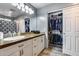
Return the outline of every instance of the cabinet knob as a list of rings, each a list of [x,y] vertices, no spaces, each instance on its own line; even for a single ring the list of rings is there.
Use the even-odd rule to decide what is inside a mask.
[[[17,47],[20,47],[25,46],[23,44],[19,46]]]

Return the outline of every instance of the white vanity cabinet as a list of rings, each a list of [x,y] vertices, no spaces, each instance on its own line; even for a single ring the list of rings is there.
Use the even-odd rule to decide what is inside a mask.
[[[40,54],[40,53],[44,48],[44,35],[33,39],[33,55],[36,56]]]
[[[26,56],[30,55],[31,57],[32,53],[32,40],[27,40],[27,41],[15,44],[11,46],[1,49],[0,50],[0,55],[5,56],[23,56],[21,55],[25,56],[26,54]]]
[[[44,48],[44,35],[39,36],[34,38],[32,38],[28,40],[26,38],[26,41],[20,42],[10,46],[0,49],[0,56],[35,56],[39,55],[39,54]]]

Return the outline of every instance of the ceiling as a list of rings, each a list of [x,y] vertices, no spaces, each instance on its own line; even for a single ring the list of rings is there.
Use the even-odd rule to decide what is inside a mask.
[[[10,3],[0,3],[0,15],[3,15],[11,17],[17,17],[23,14],[24,14],[24,13],[15,7]],[[10,13],[10,11],[11,11],[11,12]]]
[[[30,3],[31,5],[38,9],[48,5],[52,3]]]

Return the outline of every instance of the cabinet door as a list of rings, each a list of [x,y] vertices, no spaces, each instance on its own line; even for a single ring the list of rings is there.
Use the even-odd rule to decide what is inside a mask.
[[[42,51],[44,48],[44,41],[45,37],[43,35],[41,40],[42,46]]]
[[[39,53],[40,53],[42,48],[41,37],[37,38],[39,39],[38,42],[37,47],[38,45],[38,50],[37,50],[39,55]]]
[[[17,51],[12,54],[8,56],[20,56],[20,51]]]
[[[25,56],[32,56],[33,55],[32,51],[33,53],[32,49],[32,45],[30,45],[23,47],[24,48],[20,51],[22,51],[22,55]]]
[[[17,50],[18,52],[19,50],[19,49],[17,45],[18,44],[16,44],[2,49],[0,49],[0,56],[10,56],[11,54],[15,54]]]
[[[41,36],[40,39],[40,50],[42,51],[44,48],[44,36]]]
[[[38,53],[40,53],[44,48],[44,36],[40,36],[39,38],[38,49]]]
[[[33,56],[37,56],[38,55],[40,51],[38,51],[39,49],[39,44],[38,46],[39,42],[39,37],[38,37],[34,39],[33,40]]]

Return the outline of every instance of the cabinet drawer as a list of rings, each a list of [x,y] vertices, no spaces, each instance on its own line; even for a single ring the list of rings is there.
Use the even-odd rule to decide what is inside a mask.
[[[38,38],[34,38],[33,41],[34,42],[36,42]]]
[[[31,40],[25,41],[24,43],[25,47],[27,45],[32,45],[32,38]]]
[[[44,35],[39,38],[43,39],[45,38],[45,37]]]
[[[28,40],[23,42],[17,44],[17,45],[19,48],[25,46],[32,44],[32,40]]]
[[[37,44],[39,41],[39,39],[38,38],[34,38],[33,40],[33,44]]]

